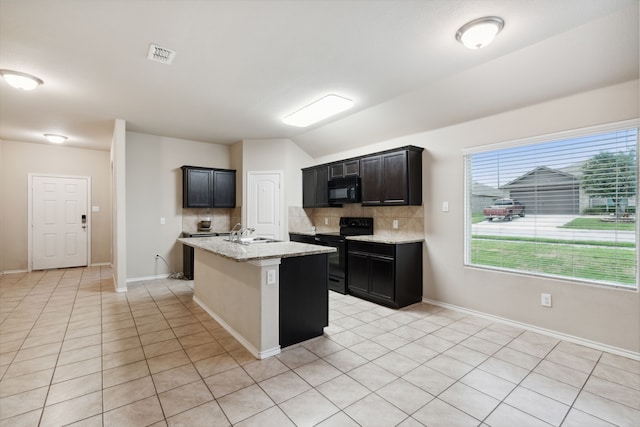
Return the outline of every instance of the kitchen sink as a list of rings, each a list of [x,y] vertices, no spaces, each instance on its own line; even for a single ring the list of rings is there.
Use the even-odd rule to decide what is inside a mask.
[[[278,240],[269,238],[261,237],[244,237],[237,240],[233,239],[232,241],[230,238],[224,239],[231,242],[240,244],[249,245],[262,243],[266,243],[281,242]]]

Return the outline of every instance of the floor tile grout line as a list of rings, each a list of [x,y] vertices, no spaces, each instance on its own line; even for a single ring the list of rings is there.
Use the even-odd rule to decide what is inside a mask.
[[[451,346],[445,350],[436,352],[435,354],[425,361],[420,363],[418,366],[424,365],[430,360],[441,355],[445,355],[447,351],[459,345],[461,345],[466,348],[472,351],[478,351],[474,349],[463,345],[464,341],[479,334],[484,331],[491,327],[491,324],[483,326],[483,328],[471,334],[464,332],[465,335],[469,335],[466,338],[458,342],[454,341],[450,341]],[[547,358],[554,350],[563,351],[557,348],[560,343],[565,341],[560,340],[554,345],[552,349],[547,352],[536,364],[536,365],[531,368],[527,368],[527,373],[514,388],[505,398],[506,399],[513,390],[521,385],[542,362],[542,361],[547,360]],[[154,294],[153,291],[146,290],[148,296],[154,303],[154,307],[159,310],[165,320],[168,320],[168,317],[165,316],[165,312],[160,308],[165,305],[161,302],[165,299],[161,296],[158,297],[158,294]],[[174,295],[181,303],[183,307],[187,309],[197,320],[197,323],[206,330],[209,335],[211,335],[211,330],[207,327],[204,326],[204,321],[202,317],[197,316],[198,312],[192,312],[187,305],[184,300],[180,299],[174,292]],[[501,347],[497,348],[491,355],[484,354],[488,357],[487,358],[495,356],[497,352],[506,347],[512,342],[524,333],[522,330],[519,335],[513,338],[508,342],[504,344],[495,342],[490,340],[486,340],[500,346]],[[367,357],[365,358],[366,362],[364,363],[375,363],[375,361],[391,353],[395,352],[398,347],[392,348],[387,347],[383,345],[385,348],[385,354],[370,359]],[[584,389],[586,383],[592,376],[594,371],[598,365],[601,361],[603,353],[601,353],[597,362],[596,360],[590,372],[587,376],[587,379],[583,383],[581,389],[579,393]],[[448,327],[455,323],[465,320],[462,318],[460,319],[451,319],[452,323],[445,325],[439,325],[439,328],[424,335],[425,336],[436,333],[436,332]],[[370,337],[363,336],[363,340],[375,343],[375,338],[384,334],[393,333],[396,329],[388,331],[386,329],[383,333]],[[327,353],[322,356],[318,353],[316,356],[320,360],[324,361],[330,365],[333,365],[329,361],[324,359],[329,355],[332,354],[336,351],[332,351],[331,353]],[[81,284],[75,286],[75,295],[76,300],[79,296],[82,285],[82,281]],[[368,392],[367,396],[370,396],[371,394],[375,394],[385,400],[382,396],[378,395],[377,392],[381,389],[378,389],[373,391],[367,388]],[[180,340],[176,335],[176,337],[182,350],[186,352],[187,348]],[[104,328],[104,323],[101,323],[101,346],[104,342],[103,340]],[[231,348],[227,349],[226,347],[223,347],[226,354],[230,355],[231,357],[235,359],[231,352]],[[483,370],[477,366],[480,365],[470,364],[472,368],[470,372],[476,369]],[[248,374],[248,371],[245,370],[246,363],[240,364],[239,362],[239,366],[243,368],[244,372]],[[345,372],[339,369],[340,372],[338,376],[344,375],[348,375],[349,371]],[[395,379],[402,378],[402,375],[392,373]],[[49,293],[48,301],[54,296],[54,290]],[[136,332],[138,332],[138,340],[141,347],[142,347],[142,341],[141,343],[140,335],[136,327]],[[166,286],[165,287],[173,292],[172,288],[170,284],[162,284]],[[408,339],[406,344],[415,343],[416,339],[410,340],[412,339]],[[349,348],[339,344],[337,344],[340,349],[344,349],[349,350]],[[571,353],[572,352],[567,352],[567,355],[578,357],[582,357],[580,355],[576,355]],[[390,317],[389,313],[383,315],[377,316],[380,318]],[[293,369],[287,366],[287,372],[293,372],[297,374]],[[319,384],[315,386],[310,387],[321,393],[317,388],[321,385]],[[103,308],[105,301],[106,299],[102,298],[100,303]],[[464,360],[460,360],[454,357],[454,359],[462,363],[469,363]],[[189,358],[188,364],[193,366],[194,362]],[[511,362],[507,360],[499,359],[505,363],[511,364]],[[196,370],[198,373],[201,380],[205,380],[197,369]],[[348,416],[343,409],[337,408],[340,410],[337,412],[341,412]],[[67,322],[67,332],[69,327],[71,316]],[[571,410],[577,398],[577,396],[571,405],[569,405]],[[128,302],[129,309],[129,313],[132,314],[132,309]],[[398,322],[400,326],[407,325],[407,323]],[[155,382],[154,385],[154,390],[158,396],[157,388],[155,388]],[[454,384],[461,381],[459,379],[455,379]],[[261,383],[253,382],[261,388],[263,387],[259,384]],[[412,417],[412,414],[407,414],[406,411],[407,417]],[[173,326],[169,325],[169,329],[173,330]],[[217,401],[214,395],[213,397],[212,397],[213,401]],[[329,336],[324,339],[331,340]],[[482,337],[475,337],[481,339],[487,339]],[[538,393],[536,390],[530,390],[533,392]],[[514,351],[520,351],[517,349],[511,349]],[[378,366],[382,369],[386,369],[382,366]],[[280,404],[273,403],[277,406],[280,406]],[[479,392],[484,393],[480,390],[475,389]],[[284,414],[290,419],[287,413]],[[60,351],[57,356],[60,357]],[[565,415],[565,419],[568,413],[568,411]],[[313,352],[313,351],[309,349],[306,350]],[[562,363],[560,366],[565,367]],[[394,405],[390,401],[389,404]],[[146,368],[149,368],[148,363]],[[303,381],[307,381],[303,378],[302,379]],[[405,337],[400,336],[401,339]],[[265,392],[267,390],[261,389]],[[212,395],[214,394],[209,390]],[[147,302],[143,302],[144,305]],[[176,318],[175,316],[170,318]],[[183,336],[189,336],[189,334]],[[528,354],[527,352],[522,354]],[[147,360],[146,356],[144,360]],[[501,402],[504,402],[504,398]],[[615,364],[613,367],[616,368]],[[181,317],[180,315],[176,317]],[[311,361],[307,363],[312,363]],[[518,366],[517,364],[513,366]],[[619,401],[615,403],[620,403]],[[459,410],[461,408],[456,408]],[[428,313],[431,315],[432,313]],[[179,325],[175,327],[179,327]],[[31,329],[33,329],[33,325]],[[326,382],[331,380],[327,380]],[[554,398],[550,398],[554,400]],[[255,416],[255,414],[251,416]],[[65,335],[66,337],[66,330]],[[167,305],[171,304],[166,304]]]
[[[533,373],[536,368],[542,363],[551,351],[558,346],[561,341],[560,341],[554,345],[552,349],[547,352],[545,356],[538,361],[535,366],[531,368],[527,374],[515,386],[500,402],[482,421],[482,423],[485,423],[492,413],[502,404],[508,405],[509,406],[534,418],[546,423],[547,422],[534,415],[526,412],[519,408],[515,407],[507,402],[506,401],[511,394],[519,387],[520,387],[527,377]],[[542,396],[555,400],[547,396],[541,394],[531,389],[531,391]],[[565,415],[571,410],[570,406]],[[521,336],[526,332],[524,331],[518,336]],[[527,387],[523,387],[528,390],[530,390]]]
[[[455,380],[451,385],[447,387],[439,393],[433,398],[438,399],[440,398],[438,397],[444,393],[456,384],[460,383],[461,384],[485,395],[492,398],[494,397],[485,393],[481,390],[479,390],[474,387],[468,385],[464,383],[460,382],[460,380],[470,373],[474,371],[475,369],[479,369],[489,374],[495,375],[491,373],[483,370],[477,366],[473,366],[473,369],[461,377],[457,379],[451,378]],[[496,407],[491,410],[490,413],[481,420],[473,415],[466,412],[462,409],[455,406],[448,402],[443,400],[446,403],[450,405],[460,411],[479,421],[480,424],[484,423],[489,416],[501,405],[508,396],[500,400]],[[508,344],[514,341],[524,333],[523,331],[514,337],[508,342],[495,351],[485,359],[485,361],[492,357],[497,353],[504,348],[508,346]],[[469,336],[468,338],[472,337],[476,335],[495,323],[492,322],[474,334]],[[466,339],[454,345],[464,345],[463,343]],[[439,356],[443,354],[451,348],[439,353]],[[471,350],[481,353],[478,350],[472,349]],[[430,403],[430,402],[422,406],[424,407]],[[517,385],[511,390],[513,391],[517,386]],[[442,375],[447,375],[441,372],[440,372]],[[465,362],[459,361],[463,364]],[[499,346],[500,344],[495,343]],[[509,362],[504,361],[508,364]],[[498,399],[493,398],[497,401]],[[426,364],[428,362],[428,361],[424,363]],[[432,358],[428,360],[432,360]],[[481,362],[481,364],[483,363],[485,362]]]

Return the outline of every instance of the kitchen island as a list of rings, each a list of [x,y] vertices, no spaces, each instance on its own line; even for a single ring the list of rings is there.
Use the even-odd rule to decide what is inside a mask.
[[[328,325],[328,254],[336,250],[332,248],[294,242],[279,242],[257,243],[247,245],[228,241],[226,237],[180,238],[178,241],[195,249],[194,260],[194,300],[257,358],[262,359],[279,353],[281,348],[321,335],[324,327]]]

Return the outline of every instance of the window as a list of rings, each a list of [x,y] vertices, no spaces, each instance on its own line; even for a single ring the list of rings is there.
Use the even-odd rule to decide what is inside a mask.
[[[636,218],[637,194],[637,155],[638,137],[637,120],[619,125],[600,127],[595,131],[566,134],[493,146],[489,151],[470,150],[465,153],[466,201],[465,265],[562,278],[576,281],[597,283],[637,289],[637,245]]]

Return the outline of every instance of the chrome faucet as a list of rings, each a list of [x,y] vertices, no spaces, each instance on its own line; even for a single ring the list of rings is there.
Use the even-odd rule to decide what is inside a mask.
[[[239,231],[240,237],[241,239],[245,234],[246,233],[250,233],[248,234],[255,232],[255,229],[253,228],[248,227],[244,228]]]
[[[242,227],[242,225],[241,223],[237,223],[231,230],[229,236],[229,241],[239,241],[240,237],[239,232],[240,234],[241,230],[237,230],[235,229],[239,226]],[[235,239],[234,237],[235,235]]]

